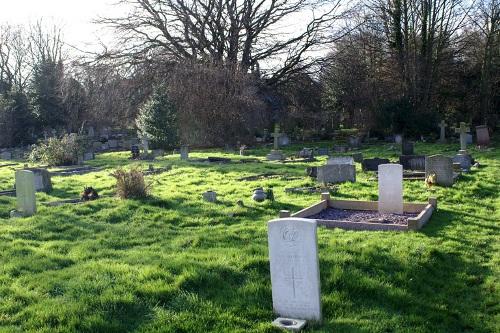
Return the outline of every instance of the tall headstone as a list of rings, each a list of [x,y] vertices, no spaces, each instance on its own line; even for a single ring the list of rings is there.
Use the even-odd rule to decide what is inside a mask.
[[[189,156],[189,147],[185,145],[184,145],[180,147],[180,154],[181,160],[188,160]]]
[[[461,146],[460,150],[466,150],[467,144],[467,134],[470,130],[466,125],[466,123],[461,121],[460,126],[461,127],[455,128],[455,133],[459,133],[460,135],[460,146]]]
[[[482,125],[480,126],[476,126],[476,128],[477,144],[480,146],[488,146],[490,143],[490,138],[488,128],[486,125]]]
[[[442,155],[433,155],[431,156],[427,156],[425,162],[425,171],[426,177],[432,174],[436,174],[436,184],[444,186],[452,186],[454,181],[453,167],[453,163],[452,158]]]
[[[149,140],[146,138],[142,138],[141,141],[142,144],[143,154],[148,154],[149,152]]]
[[[378,208],[379,213],[388,213],[403,214],[403,167],[399,164],[383,164],[378,166],[378,185],[379,189]]]
[[[446,129],[447,125],[444,120],[442,120],[439,125],[440,129],[440,137],[439,142],[441,143],[445,143],[446,141]]]
[[[34,215],[36,212],[35,179],[35,175],[32,171],[24,170],[18,170],[15,174],[16,189],[17,207],[16,211],[11,212],[11,217],[30,216]]]
[[[281,317],[298,319],[315,320],[321,321],[320,281],[317,242],[317,224],[316,220],[297,218],[284,218],[268,221],[268,239],[273,305],[273,310]]]
[[[274,149],[266,156],[267,160],[274,161],[279,160],[283,160],[286,158],[283,154],[279,149],[279,139],[282,134],[281,132],[280,134],[280,129],[279,125],[275,125],[275,129],[273,134],[272,132],[273,139],[274,141],[273,145]]]

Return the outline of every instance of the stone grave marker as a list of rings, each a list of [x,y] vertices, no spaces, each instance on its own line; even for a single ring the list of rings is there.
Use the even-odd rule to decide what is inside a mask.
[[[284,218],[268,221],[268,240],[273,306],[274,312],[280,316],[287,318],[321,321],[320,281],[317,242],[317,224],[316,220],[297,218]]]
[[[318,156],[329,156],[329,149],[327,148],[325,148],[321,147],[323,148],[318,148],[317,152]]]
[[[287,146],[291,144],[291,140],[290,140],[289,136],[283,133],[279,136],[278,141],[280,146]]]
[[[3,151],[5,152],[0,153],[0,159],[5,160],[12,160],[12,153],[8,151]]]
[[[445,143],[446,141],[446,129],[447,125],[444,120],[442,120],[439,125],[440,129],[440,137],[439,142],[441,143]]]
[[[489,146],[490,142],[490,139],[488,127],[486,125],[482,125],[480,126],[476,126],[476,128],[477,144],[480,146]]]
[[[361,138],[357,136],[349,136],[348,139],[348,143],[349,147],[354,148],[359,148],[361,145]]]
[[[414,153],[414,143],[410,141],[406,141],[406,140],[402,142],[402,155],[413,155]]]
[[[317,168],[317,181],[324,184],[333,183],[340,183],[348,181],[352,182],[356,182],[356,170],[354,164],[326,164],[328,165],[321,166]]]
[[[452,158],[442,155],[433,155],[431,156],[427,156],[425,162],[425,170],[426,178],[432,174],[436,174],[436,184],[444,186],[452,186],[454,181],[453,164]]]
[[[466,150],[467,146],[467,132],[471,131],[470,130],[466,125],[466,123],[461,121],[460,126],[461,127],[455,128],[455,133],[459,133],[460,135],[460,150]]]
[[[30,171],[34,174],[34,179],[35,191],[38,192],[44,192],[48,193],[48,192],[52,191],[52,187],[51,176],[48,170],[40,168],[26,168],[23,170]]]
[[[472,165],[472,159],[470,155],[465,151],[460,150],[458,154],[455,155],[452,159],[453,164],[458,163],[460,164],[460,167],[462,171],[466,171],[466,172],[470,171],[470,169]]]
[[[346,164],[354,165],[354,160],[352,156],[337,156],[333,157],[330,157],[327,161],[327,165]]]
[[[314,150],[311,148],[304,148],[298,152],[297,155],[298,158],[311,159],[315,158],[314,157]]]
[[[396,134],[394,137],[394,142],[397,144],[402,144],[403,140],[403,135],[400,134]]]
[[[386,164],[390,163],[389,159],[386,159],[375,158],[371,159],[364,159],[362,162],[362,167],[363,171],[378,171],[378,166],[381,164]]]
[[[93,160],[95,159],[95,155],[94,152],[85,152],[83,156],[83,160],[86,161]]]
[[[189,147],[185,145],[180,147],[180,156],[181,160],[188,160],[189,156]]]
[[[147,155],[149,152],[149,140],[146,138],[142,138],[141,141],[142,146],[143,154]]]
[[[403,214],[403,167],[399,164],[381,164],[378,168],[378,185],[379,189],[378,208],[379,213],[386,213]]]
[[[404,170],[423,171],[425,171],[425,156],[423,155],[403,155],[399,156],[399,164],[401,164],[402,165]]]
[[[280,133],[280,129],[279,125],[275,125],[275,130],[272,134],[274,142],[273,143],[274,149],[266,156],[267,160],[274,161],[279,160],[283,160],[286,158],[283,154],[279,149],[279,138],[281,137],[282,133]]]
[[[31,216],[36,213],[35,179],[35,175],[32,171],[24,170],[18,170],[15,174],[16,190],[17,206],[17,210],[11,212],[11,217],[22,217]]]
[[[109,141],[108,139],[108,146],[110,149],[114,149],[118,148],[118,141],[114,139],[110,139]]]
[[[352,157],[354,161],[354,162],[358,163],[362,163],[363,159],[363,154],[361,153],[354,153],[353,152]]]

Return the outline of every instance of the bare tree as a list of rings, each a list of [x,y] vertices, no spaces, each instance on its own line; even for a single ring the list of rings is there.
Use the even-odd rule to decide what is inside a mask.
[[[335,40],[336,36],[332,31],[336,23],[340,23],[347,13],[347,0],[344,5],[341,0],[335,0],[327,2],[319,0],[122,0],[118,3],[132,7],[129,14],[123,17],[103,18],[98,21],[114,28],[120,37],[120,48],[103,54],[109,58],[124,58],[128,61],[142,61],[153,56],[161,56],[175,60],[202,60],[237,68],[240,72],[259,71],[262,63],[280,62],[280,66],[274,66],[268,71],[263,70],[271,83],[275,83],[294,72],[302,72],[313,65],[317,58],[311,57],[310,53],[322,48],[324,44]],[[300,31],[295,31],[286,25],[297,27],[297,22],[302,20],[304,28]]]

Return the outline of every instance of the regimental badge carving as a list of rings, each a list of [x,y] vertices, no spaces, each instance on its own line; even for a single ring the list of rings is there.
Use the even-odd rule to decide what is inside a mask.
[[[282,238],[285,242],[290,243],[294,243],[298,240],[299,234],[296,228],[292,226],[286,226],[281,229]]]

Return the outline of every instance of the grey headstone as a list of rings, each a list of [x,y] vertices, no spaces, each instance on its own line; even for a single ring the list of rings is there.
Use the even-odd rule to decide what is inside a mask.
[[[92,152],[85,152],[83,156],[83,160],[85,161],[94,160],[95,158],[95,154]]]
[[[454,162],[452,163],[459,163],[460,165],[461,170],[469,171],[472,165],[472,160],[471,156],[466,153],[461,151],[453,157],[452,161]]]
[[[356,169],[354,164],[328,164],[330,165],[321,166],[317,168],[317,181],[321,183],[339,183],[348,181],[352,182],[356,182]]]
[[[361,145],[361,138],[357,136],[351,136],[349,137],[348,138],[348,143],[349,147],[355,148],[359,148]]]
[[[399,162],[403,167],[404,170],[425,171],[425,156],[423,155],[403,155],[399,157]]]
[[[354,160],[352,156],[337,156],[333,157],[330,157],[327,161],[327,165],[346,164],[354,165]]]
[[[402,146],[402,155],[413,155],[414,153],[414,143],[410,141],[403,141]]]
[[[181,160],[187,160],[189,156],[189,147],[187,146],[181,146],[180,148],[180,152]]]
[[[490,143],[490,139],[488,127],[485,125],[481,125],[483,126],[476,126],[476,128],[477,144],[480,146],[488,146]]]
[[[26,171],[31,171],[34,175],[34,177],[35,191],[40,192],[44,192],[48,193],[48,192],[52,191],[52,187],[51,178],[49,171],[45,169],[39,168],[27,168]]]
[[[453,162],[451,158],[443,155],[433,155],[426,157],[425,165],[425,169],[426,177],[432,174],[436,174],[436,181],[438,185],[447,186],[452,186],[454,181],[453,168]]]
[[[386,213],[403,214],[403,170],[402,165],[396,164],[383,164],[378,166],[378,185],[379,189],[378,208],[379,213]]]
[[[394,137],[394,142],[397,144],[402,144],[403,140],[403,136],[400,134],[396,134]]]
[[[217,201],[217,193],[213,191],[206,191],[208,192],[204,192],[203,195],[202,194],[204,200],[208,202],[212,202],[212,203]]]
[[[268,240],[273,306],[274,312],[283,317],[310,320],[321,320],[321,302],[319,266],[317,243],[317,225],[316,220],[296,218],[286,218],[268,221]]]
[[[352,155],[354,162],[358,163],[362,163],[363,159],[363,154],[361,153],[353,153]]]

